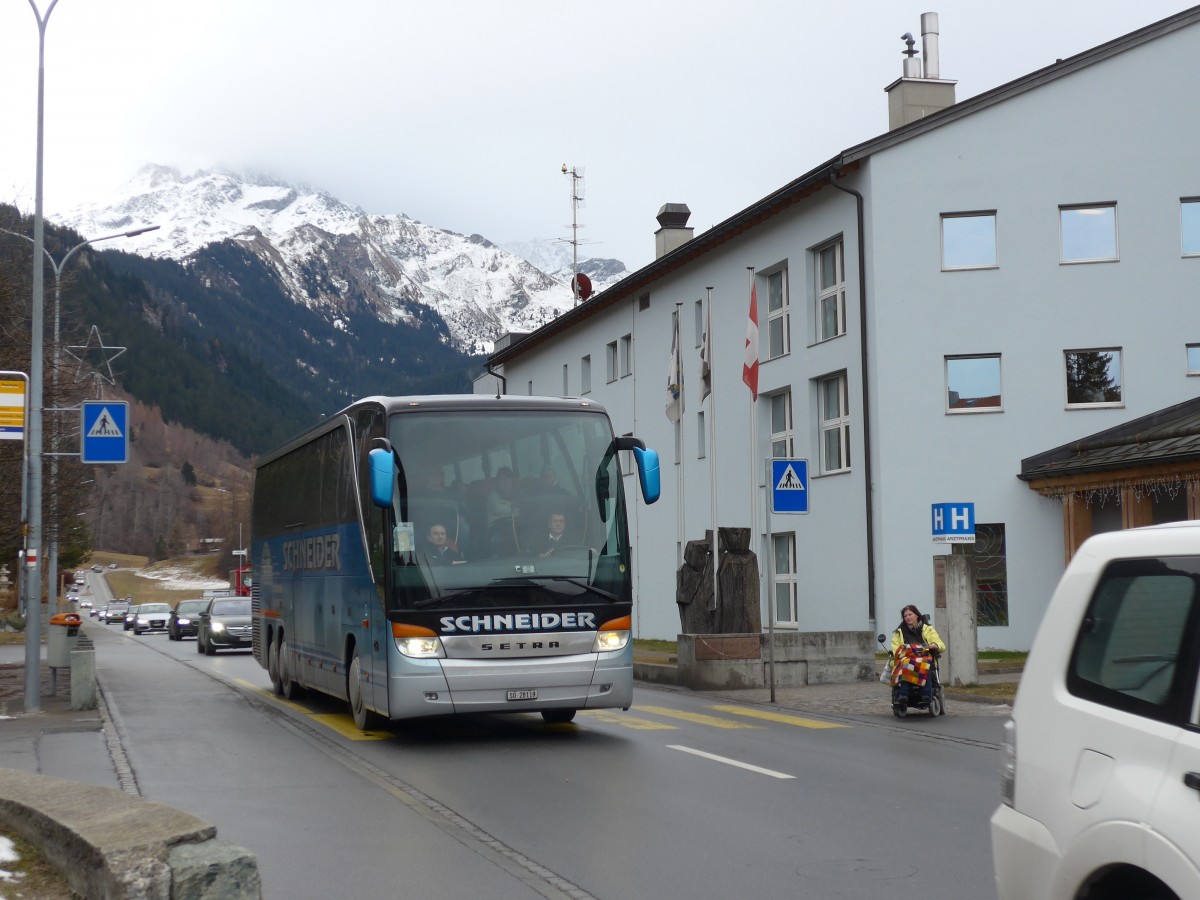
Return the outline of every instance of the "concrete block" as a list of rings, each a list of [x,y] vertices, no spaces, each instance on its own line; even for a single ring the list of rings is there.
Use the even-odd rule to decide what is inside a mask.
[[[258,900],[262,897],[260,877],[255,856],[238,845],[222,840],[210,840],[205,842],[180,844],[171,849],[168,860],[173,878],[171,900]]]

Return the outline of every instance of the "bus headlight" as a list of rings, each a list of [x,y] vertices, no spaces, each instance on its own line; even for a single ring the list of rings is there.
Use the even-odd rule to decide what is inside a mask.
[[[630,630],[608,630],[598,632],[593,645],[593,652],[609,652],[623,650],[630,641]]]
[[[439,636],[432,630],[423,626],[410,625],[403,623],[393,622],[390,627],[398,650],[404,655],[411,658],[445,658],[446,655]]]
[[[445,658],[445,653],[440,638],[435,637],[414,637],[396,638],[397,649],[404,655],[411,658]]]

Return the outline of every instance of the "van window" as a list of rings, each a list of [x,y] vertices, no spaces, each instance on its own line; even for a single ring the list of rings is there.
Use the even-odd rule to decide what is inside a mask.
[[[1068,688],[1075,696],[1156,719],[1168,720],[1180,717],[1191,698],[1191,673],[1195,666],[1195,641],[1188,637],[1196,631],[1198,586],[1200,582],[1200,557],[1114,561],[1106,567],[1090,603],[1074,647],[1068,678]]]

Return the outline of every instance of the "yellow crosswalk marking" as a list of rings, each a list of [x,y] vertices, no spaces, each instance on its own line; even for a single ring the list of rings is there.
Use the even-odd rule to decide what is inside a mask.
[[[690,713],[664,707],[639,705],[635,708],[642,712],[648,712],[654,714],[717,728],[730,729],[736,729],[757,728],[758,726],[738,722],[698,713]]]
[[[330,729],[352,740],[372,741],[389,739],[392,735],[388,732],[374,731],[362,731],[354,723],[352,717],[347,714],[320,714],[311,712],[308,708],[300,704],[287,700],[271,691],[259,688],[241,679],[232,679],[239,685],[278,705],[283,706],[308,717]]]
[[[374,731],[362,731],[354,723],[352,717],[347,714],[310,714],[311,719],[352,740],[385,740],[391,737],[391,733]]]
[[[753,708],[728,705],[714,705],[709,708],[717,711],[785,724],[795,725],[801,727],[815,729],[845,728],[850,726],[797,716]]]
[[[593,710],[591,711],[581,711],[581,715],[585,715],[603,723],[617,725],[636,730],[678,730],[678,726],[644,719],[624,713],[618,713],[605,710]]]

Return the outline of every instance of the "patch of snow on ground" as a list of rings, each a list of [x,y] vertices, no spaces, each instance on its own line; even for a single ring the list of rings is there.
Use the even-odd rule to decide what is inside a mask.
[[[199,589],[214,589],[229,588],[229,581],[215,578],[197,575],[194,571],[182,567],[176,568],[162,567],[151,570],[142,570],[139,574],[143,577],[163,582],[163,587],[170,590],[191,591]]]
[[[16,851],[14,843],[9,839],[5,837],[0,837],[0,865],[19,861],[19,856]],[[0,883],[11,883],[16,881],[18,877],[12,872],[4,868],[0,868]]]

